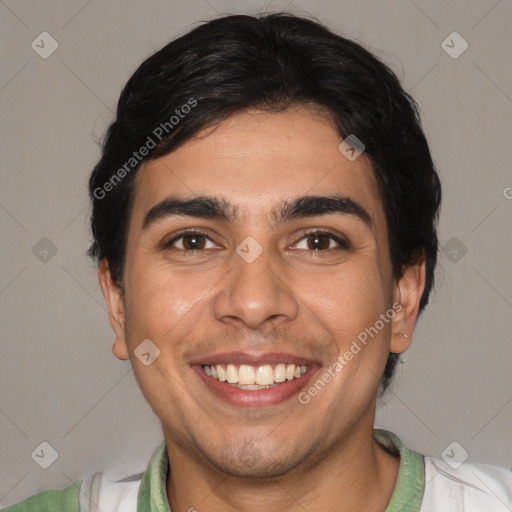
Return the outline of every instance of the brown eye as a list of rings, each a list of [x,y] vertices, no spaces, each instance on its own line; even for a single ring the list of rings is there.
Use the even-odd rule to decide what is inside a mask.
[[[307,243],[308,249],[313,250],[324,250],[329,249],[330,245],[331,239],[330,237],[324,234],[318,233],[320,234],[312,234],[307,237]]]
[[[347,240],[330,232],[316,231],[312,231],[305,234],[295,246],[295,249],[298,249],[317,252],[322,251],[324,252],[328,250],[350,250],[351,246]]]
[[[206,238],[204,235],[196,234],[190,234],[188,235],[183,235],[182,240],[183,248],[187,250],[197,250],[204,249],[206,245]]]
[[[171,240],[163,244],[163,249],[185,251],[189,252],[205,250],[217,248],[215,243],[211,240],[209,236],[200,232],[190,231],[192,232],[185,232]]]

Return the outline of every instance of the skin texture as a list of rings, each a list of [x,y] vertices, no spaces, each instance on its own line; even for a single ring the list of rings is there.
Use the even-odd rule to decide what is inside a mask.
[[[424,262],[420,260],[395,281],[391,270],[385,214],[371,166],[364,154],[351,162],[338,149],[341,139],[325,117],[307,107],[295,107],[280,113],[254,111],[238,114],[191,140],[172,153],[146,164],[138,176],[129,232],[124,280],[125,297],[111,280],[107,262],[100,263],[99,276],[115,335],[113,352],[119,359],[130,359],[144,395],[162,422],[171,468],[167,487],[171,510],[255,511],[269,505],[272,510],[384,511],[392,493],[400,461],[376,444],[372,436],[378,386],[389,351],[403,353],[409,346],[424,285]],[[322,366],[315,380],[341,356],[364,329],[373,325],[397,301],[403,307],[307,406],[299,403],[296,396],[278,405],[259,408],[235,407],[213,395],[191,367],[189,361],[219,352],[244,351],[253,353],[284,352],[316,360]],[[333,213],[275,223],[270,212],[287,200],[306,195],[327,196],[334,194],[347,196],[361,204],[373,218],[371,228],[354,215]],[[155,205],[171,194],[186,199],[205,194],[233,203],[234,222],[178,216],[161,219],[143,231],[143,217]],[[198,228],[213,239],[201,250],[187,252],[179,239],[171,250],[162,246],[184,228]],[[350,248],[340,248],[334,240],[323,239],[328,248],[312,250],[304,233],[312,228],[328,230],[349,240]],[[161,350],[159,358],[146,367],[132,354],[141,341],[148,338]],[[236,253],[236,247],[249,235],[264,249],[261,255],[250,265]]]

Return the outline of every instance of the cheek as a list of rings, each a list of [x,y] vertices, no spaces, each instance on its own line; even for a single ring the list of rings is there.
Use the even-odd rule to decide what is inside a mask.
[[[181,272],[172,272],[167,264],[148,264],[138,263],[126,272],[128,306],[130,324],[133,328],[132,333],[152,339],[158,344],[159,340],[167,342],[171,339],[181,339],[183,334],[190,331],[191,326],[197,321],[197,317],[207,305],[209,295],[214,289],[219,280],[218,272],[199,274],[195,271]]]
[[[380,314],[385,312],[388,302],[388,298],[375,265],[365,265],[363,269],[359,266],[346,264],[346,266],[330,273],[307,278],[302,276],[303,301],[316,316],[338,336],[356,335],[367,327],[374,324]]]

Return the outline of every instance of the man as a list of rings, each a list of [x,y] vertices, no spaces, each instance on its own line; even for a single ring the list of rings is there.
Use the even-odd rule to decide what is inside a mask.
[[[399,355],[409,347],[417,318],[428,302],[437,255],[437,223],[441,190],[413,99],[404,92],[394,74],[364,49],[309,20],[282,14],[258,17],[234,16],[214,20],[177,39],[145,61],[126,84],[119,101],[116,120],[109,129],[101,158],[90,178],[94,242],[89,253],[99,261],[99,277],[115,336],[113,352],[119,359],[130,359],[138,382],[148,402],[162,422],[164,438],[144,475],[113,482],[98,473],[63,490],[42,493],[6,510],[85,511],[321,511],[504,511],[512,508],[512,479],[509,471],[491,466],[464,464],[454,471],[444,461],[425,457],[406,448],[394,434],[373,428],[377,395],[388,387]]]

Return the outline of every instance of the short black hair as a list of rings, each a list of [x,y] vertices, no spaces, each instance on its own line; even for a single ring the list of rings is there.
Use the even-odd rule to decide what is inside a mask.
[[[400,277],[405,269],[424,255],[426,264],[426,284],[420,303],[420,313],[425,308],[433,285],[438,249],[437,226],[441,197],[441,186],[422,128],[417,103],[403,88],[393,71],[359,44],[335,34],[316,21],[285,13],[274,13],[256,16],[240,15],[223,16],[203,24],[171,42],[144,61],[128,81],[119,98],[116,116],[102,140],[102,154],[90,177],[89,192],[92,205],[91,226],[94,240],[88,252],[98,263],[106,257],[114,283],[123,290],[123,273],[130,216],[134,197],[135,176],[142,163],[168,154],[206,128],[215,126],[234,114],[253,109],[279,112],[295,105],[310,105],[327,111],[342,139],[353,133],[365,146],[365,153],[372,163],[386,214],[391,262],[395,279]],[[399,355],[389,354],[381,385],[381,393],[389,386]]]

